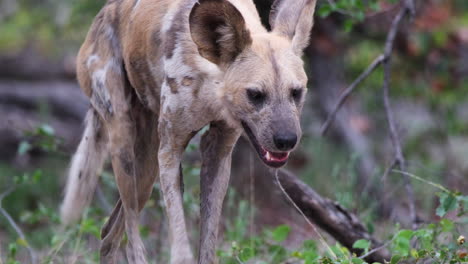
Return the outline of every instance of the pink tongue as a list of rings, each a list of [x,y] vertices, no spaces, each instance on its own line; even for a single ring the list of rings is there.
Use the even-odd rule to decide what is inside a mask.
[[[265,158],[270,161],[282,162],[288,159],[289,154],[288,152],[284,153],[281,153],[267,152]]]
[[[287,151],[286,153],[278,153],[270,152],[270,154],[273,158],[281,160],[287,157],[288,155]]]

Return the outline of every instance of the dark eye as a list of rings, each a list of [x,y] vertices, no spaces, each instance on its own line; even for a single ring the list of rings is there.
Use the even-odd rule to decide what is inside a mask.
[[[291,97],[292,97],[294,101],[299,102],[302,97],[303,89],[299,88],[293,88],[291,91]]]
[[[249,100],[252,104],[256,106],[260,106],[265,102],[266,98],[266,94],[261,91],[254,89],[247,89],[247,96]]]

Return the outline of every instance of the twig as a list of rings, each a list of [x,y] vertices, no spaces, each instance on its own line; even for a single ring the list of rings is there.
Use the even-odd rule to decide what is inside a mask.
[[[327,131],[333,121],[334,121],[336,114],[347,99],[358,85],[368,77],[384,60],[384,55],[379,55],[358,78],[356,78],[354,82],[348,87],[344,91],[340,96],[338,101],[331,112],[328,116],[327,119],[321,128],[321,134],[324,135]]]
[[[319,239],[324,247],[329,251],[330,255],[332,255],[334,259],[338,259],[336,255],[331,248],[317,228],[299,207],[285,190],[278,177],[278,169],[276,169],[274,173],[277,184],[281,191],[287,199],[293,206],[301,215],[308,224],[310,226],[311,226],[314,231],[319,237]]]
[[[239,264],[243,264],[245,263],[241,261],[238,255],[236,255],[236,260],[237,260]]]
[[[389,94],[391,75],[391,57],[397,32],[399,30],[404,17],[408,14],[414,14],[414,4],[413,0],[405,0],[403,6],[393,20],[391,27],[386,40],[384,54],[385,59],[383,62],[384,73],[383,96],[384,105],[390,132],[390,137],[394,148],[396,161],[401,171],[406,171],[406,161],[402,150],[400,137],[398,133],[389,98]],[[405,188],[409,202],[409,212],[413,230],[417,227],[417,218],[415,210],[415,201],[413,188],[408,177],[404,177]]]
[[[382,245],[371,250],[367,253],[359,257],[360,259],[364,259],[378,251],[383,249],[389,246],[396,237],[395,235],[394,237]]]
[[[6,191],[4,193],[0,194],[0,214],[2,214],[13,228],[25,245],[24,245],[27,249],[29,253],[31,261],[31,264],[35,264],[37,263],[36,258],[36,254],[34,250],[30,247],[23,232],[10,215],[2,206],[2,202],[4,198],[10,194],[14,189],[13,186]]]
[[[430,185],[446,193],[451,194],[452,192],[440,184],[427,180],[415,175],[410,173],[398,170],[391,170],[394,172],[399,173],[405,176],[410,177],[417,180]]]
[[[383,175],[382,176],[381,181],[384,182],[387,178],[390,173],[397,164],[397,160],[395,159],[394,159],[389,167],[385,170]]]

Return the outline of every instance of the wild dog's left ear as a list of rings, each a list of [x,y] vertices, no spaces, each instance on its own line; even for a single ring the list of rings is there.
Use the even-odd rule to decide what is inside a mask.
[[[310,33],[313,25],[313,18],[317,0],[275,0],[272,6],[272,9],[270,13],[269,22],[273,32],[286,37],[292,41],[293,49],[296,54],[301,55],[303,50],[308,45]]]
[[[250,33],[246,27],[244,18],[238,10],[231,3],[226,0],[199,0],[193,8],[190,14],[189,20],[191,35],[193,40],[198,47],[201,56],[218,65],[227,64],[231,62],[248,46],[252,43]]]

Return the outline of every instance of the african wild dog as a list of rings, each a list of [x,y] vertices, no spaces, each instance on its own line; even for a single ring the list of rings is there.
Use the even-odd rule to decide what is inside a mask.
[[[271,31],[266,30],[260,21],[258,13],[252,0],[109,0],[97,16],[79,53],[77,64],[77,76],[82,89],[90,99],[91,105],[87,118],[85,131],[72,163],[61,213],[64,222],[69,223],[77,219],[91,198],[97,182],[97,176],[108,154],[111,158],[120,198],[102,231],[101,263],[115,263],[117,250],[124,231],[128,234],[127,258],[130,263],[146,263],[144,248],[138,229],[139,213],[150,196],[154,180],[159,176],[169,222],[171,246],[171,263],[195,263],[186,228],[181,196],[181,157],[188,142],[200,129],[209,124],[210,128],[202,137],[200,149],[203,158],[201,173],[201,237],[198,263],[210,264],[216,261],[214,255],[222,204],[229,180],[232,150],[240,135],[244,132],[265,164],[275,168],[284,165],[301,136],[299,117],[305,96],[307,79],[301,58],[302,50],[307,46],[316,0],[275,0],[270,16]]]

